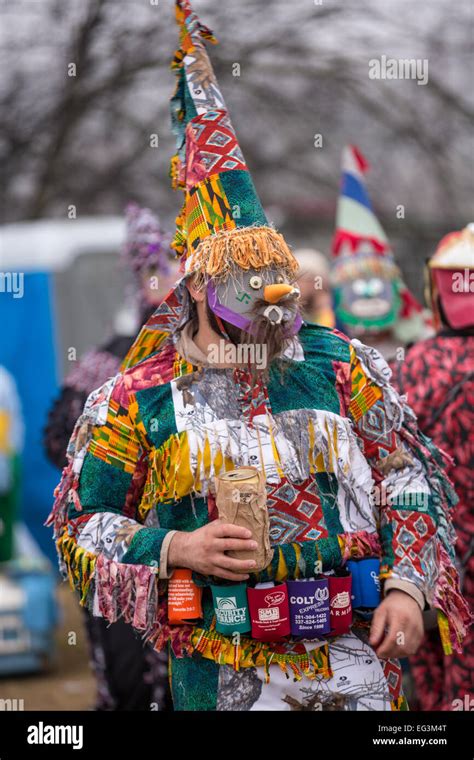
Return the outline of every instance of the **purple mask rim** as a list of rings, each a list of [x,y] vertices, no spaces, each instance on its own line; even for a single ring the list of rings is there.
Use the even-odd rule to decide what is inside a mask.
[[[251,321],[242,315],[235,312],[223,305],[218,298],[216,289],[212,281],[209,281],[207,285],[208,302],[211,309],[218,317],[230,323],[239,328],[247,331],[251,333]],[[298,333],[303,323],[302,316],[298,312],[292,323],[290,328],[286,334],[289,337]]]

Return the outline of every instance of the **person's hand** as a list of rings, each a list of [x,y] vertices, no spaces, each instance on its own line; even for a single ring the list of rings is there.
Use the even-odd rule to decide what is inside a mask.
[[[249,578],[248,573],[256,567],[256,561],[247,559],[241,560],[232,558],[226,555],[226,551],[252,551],[258,548],[257,542],[253,540],[250,530],[216,520],[192,532],[177,532],[171,540],[168,553],[168,567],[173,568],[188,568],[203,575],[212,575],[223,579],[241,581]]]
[[[378,657],[384,659],[403,657],[414,654],[420,645],[424,632],[422,614],[418,604],[409,594],[395,589],[390,591],[375,611],[372,621],[369,642],[373,646]]]

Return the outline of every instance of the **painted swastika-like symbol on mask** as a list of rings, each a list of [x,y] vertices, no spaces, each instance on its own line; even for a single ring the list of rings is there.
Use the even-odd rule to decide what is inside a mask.
[[[236,297],[237,301],[244,302],[248,303],[251,299],[251,295],[244,291],[241,291]]]

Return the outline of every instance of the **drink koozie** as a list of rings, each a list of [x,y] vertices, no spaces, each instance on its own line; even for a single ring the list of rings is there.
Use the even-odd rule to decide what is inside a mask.
[[[269,525],[269,515],[267,507],[266,481],[263,473],[253,467],[240,467],[224,473],[216,478],[216,503],[220,519],[227,523],[240,526],[249,529],[258,546],[257,550],[247,551],[230,550],[225,553],[231,557],[243,560],[252,558],[256,563],[254,570],[258,572],[270,564],[273,554],[270,544]]]
[[[331,632],[339,635],[349,631],[352,623],[352,607],[351,598],[352,576],[350,574],[342,576],[329,576],[330,618]]]
[[[329,586],[327,577],[318,579],[287,581],[290,605],[290,622],[292,635],[312,637],[329,633],[330,627]]]
[[[290,634],[290,620],[289,615],[288,592],[286,584],[282,584],[277,586],[248,588],[247,592],[250,611],[252,638],[263,641],[276,641]]]
[[[187,569],[175,569],[168,583],[168,614],[169,622],[173,624],[178,624],[195,620],[202,617],[202,610],[201,603],[202,589],[195,584],[192,579],[192,571]]]
[[[380,560],[377,558],[362,559],[359,563],[359,570],[360,586],[362,598],[362,606],[368,608],[376,608],[380,603]]]
[[[211,585],[216,619],[216,630],[221,633],[229,635],[236,632],[243,633],[249,632],[251,629],[250,617],[247,600],[247,589],[246,584],[235,584],[237,585],[221,586]]]
[[[353,609],[362,608],[374,608],[378,606],[380,602],[380,560],[377,558],[370,558],[357,561],[347,561],[346,566],[352,575],[352,605]]]
[[[350,572],[352,579],[351,597],[352,607],[354,609],[360,608],[362,606],[361,602],[362,596],[361,597],[360,581],[358,569],[358,562],[351,560],[346,563],[346,569]]]

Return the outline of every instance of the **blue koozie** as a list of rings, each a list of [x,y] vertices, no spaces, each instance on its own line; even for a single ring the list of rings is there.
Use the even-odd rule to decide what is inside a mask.
[[[380,560],[377,558],[370,558],[357,561],[349,561],[345,564],[352,575],[352,604],[353,608],[376,608],[380,603],[381,598],[380,589]]]
[[[370,558],[359,561],[359,570],[360,584],[362,599],[362,607],[375,608],[380,604],[381,597],[380,590],[380,560],[377,558]]]
[[[359,608],[363,605],[361,602],[362,598],[360,586],[359,572],[357,567],[359,563],[355,561],[351,560],[346,562],[346,566],[347,570],[351,573],[352,578],[352,582],[351,599],[353,609]]]

